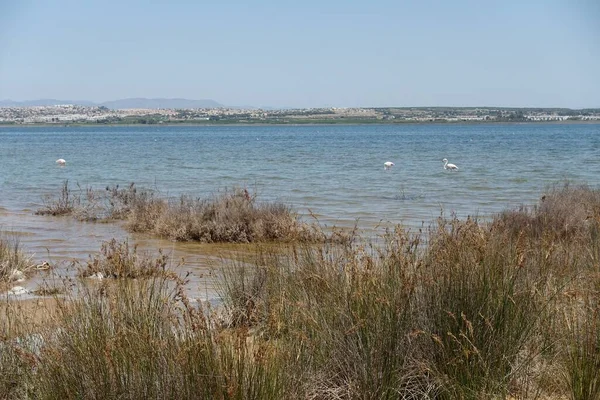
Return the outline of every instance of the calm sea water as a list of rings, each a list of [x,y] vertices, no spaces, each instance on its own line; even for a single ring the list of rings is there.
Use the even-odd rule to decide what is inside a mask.
[[[57,193],[64,180],[100,189],[107,185],[136,183],[137,187],[152,187],[171,197],[183,193],[204,197],[226,187],[246,186],[262,199],[284,201],[306,216],[311,211],[326,225],[351,226],[357,221],[360,227],[370,229],[381,222],[402,223],[413,228],[430,223],[443,211],[447,214],[486,216],[510,207],[535,203],[547,186],[567,179],[597,187],[600,183],[600,124],[553,124],[453,125],[288,126],[182,127],[50,127],[0,128],[0,228],[20,234],[22,243],[39,257],[82,257],[99,248],[99,242],[115,237],[123,238],[128,235],[117,225],[76,223],[70,220],[32,216],[33,211],[41,205],[43,194]],[[442,157],[461,168],[455,173],[443,170]],[[397,164],[388,172],[383,169],[385,160]],[[59,157],[68,160],[65,168],[54,164]]]

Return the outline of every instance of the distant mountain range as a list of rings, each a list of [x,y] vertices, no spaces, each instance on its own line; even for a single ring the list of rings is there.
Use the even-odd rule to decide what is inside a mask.
[[[177,98],[172,99],[162,98],[127,98],[99,103],[83,100],[69,100],[45,99],[22,101],[0,100],[0,107],[28,107],[43,106],[62,105],[69,104],[85,106],[103,106],[112,109],[130,109],[134,108],[151,109],[157,109],[161,108],[166,109],[211,108],[220,108],[225,106],[213,100],[207,99],[197,100],[193,100]]]

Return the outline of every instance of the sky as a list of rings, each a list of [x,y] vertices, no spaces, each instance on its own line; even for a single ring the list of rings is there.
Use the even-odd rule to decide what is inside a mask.
[[[228,106],[285,107],[486,106],[600,108],[600,1],[596,0],[368,0],[305,0],[301,1],[267,0],[244,1],[232,0],[0,0],[0,98],[20,101],[45,98],[102,101],[133,97],[211,99]]]

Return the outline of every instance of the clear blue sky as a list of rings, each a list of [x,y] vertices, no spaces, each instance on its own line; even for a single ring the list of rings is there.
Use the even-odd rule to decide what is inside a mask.
[[[267,0],[247,1],[121,0],[0,0],[0,99],[23,100],[45,98],[102,101],[130,97],[172,97],[215,100],[223,104],[284,107],[357,106],[480,106],[600,107],[600,0],[508,0],[502,1],[438,0],[303,1]]]

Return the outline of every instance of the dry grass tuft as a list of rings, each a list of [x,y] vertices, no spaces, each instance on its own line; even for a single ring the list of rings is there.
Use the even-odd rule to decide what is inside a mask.
[[[533,207],[522,207],[517,210],[512,210],[501,213],[495,221],[495,228],[515,234],[523,233],[537,237],[552,235],[554,237],[572,240],[588,234],[590,229],[597,228],[600,223],[600,191],[592,189],[585,185],[576,185],[566,182],[561,185],[556,185],[550,188],[541,198],[539,204]]]
[[[103,243],[100,252],[98,256],[90,256],[90,260],[86,264],[79,272],[80,276],[85,277],[95,277],[101,279],[107,278],[124,279],[129,279],[146,278],[156,276],[165,276],[169,274],[168,268],[169,260],[168,256],[160,250],[157,258],[152,258],[138,254],[137,246],[131,247],[127,240],[120,243],[113,239],[111,241]]]
[[[31,257],[26,255],[22,250],[19,241],[16,237],[12,238],[3,236],[0,235],[0,283],[8,284],[13,281],[24,278],[32,271],[34,267],[31,262]]]
[[[39,209],[34,213],[37,215],[47,215],[56,216],[71,215],[81,203],[81,197],[74,195],[69,187],[68,180],[64,180],[60,193],[56,196],[49,195],[44,197],[44,204],[43,208]]]
[[[322,242],[328,240],[350,240],[342,235],[328,237],[317,224],[310,224],[302,221],[290,207],[278,202],[260,202],[245,189],[239,188],[228,190],[206,199],[192,197],[183,195],[178,199],[169,199],[158,197],[154,192],[147,190],[138,190],[133,183],[124,189],[118,186],[108,187],[102,192],[79,188],[77,193],[72,192],[65,180],[59,196],[46,198],[44,207],[35,212],[39,215],[51,215],[55,216],[70,215],[83,221],[125,220],[127,228],[133,232],[143,232],[178,241],[197,241],[205,243],[225,242],[229,243],[276,242]]]
[[[251,398],[284,398],[281,374],[284,369],[273,355],[273,345],[255,346],[246,341],[247,336],[244,331],[229,331],[209,330],[205,319],[211,314],[185,297],[184,280],[161,277],[141,280],[118,280],[109,285],[82,285],[77,296],[57,304],[55,315],[50,323],[31,330],[18,314],[7,312],[11,335],[0,335],[0,394],[5,398],[61,399],[104,398],[134,399],[145,398],[179,398],[183,399],[210,398],[246,399]]]
[[[323,234],[314,226],[301,222],[296,214],[287,206],[281,203],[260,203],[244,189],[235,189],[231,191],[226,191],[209,199],[201,199],[182,196],[176,201],[157,201],[151,198],[135,208],[128,218],[128,226],[135,232],[150,232],[162,237],[183,241],[244,243],[274,241],[318,241],[324,239]]]
[[[386,232],[381,245],[358,240],[349,242],[283,243],[279,246],[258,247],[255,257],[228,263],[223,267],[222,308],[217,314],[186,297],[182,279],[170,274],[150,274],[148,280],[117,279],[99,287],[85,284],[79,296],[62,309],[54,330],[42,330],[33,342],[31,333],[9,319],[5,326],[13,330],[0,338],[0,395],[9,398],[193,398],[416,399],[549,398],[598,399],[600,359],[600,244],[596,211],[600,208],[600,192],[584,186],[565,185],[550,189],[539,206],[502,213],[488,223],[472,219],[441,218],[427,231],[414,235],[401,228]],[[249,199],[232,193],[206,202],[183,198],[173,205],[147,196],[159,219],[172,208],[175,216],[187,215],[172,226],[199,219],[185,226],[182,235],[192,235],[197,224],[216,221],[226,224],[257,212]],[[165,269],[164,259],[142,261],[128,245],[110,242],[100,256],[90,261],[90,275],[99,272],[118,277],[149,276],[141,271]],[[234,224],[233,237],[242,231],[251,236],[253,231]],[[153,227],[148,217],[139,219]],[[253,226],[250,218],[244,226]]]
[[[523,209],[500,214],[488,224],[470,218],[463,220],[442,218],[423,237],[410,235],[400,228],[387,234],[384,247],[373,247],[358,243],[353,246],[318,245],[294,247],[287,253],[276,252],[259,256],[253,266],[240,262],[225,269],[223,291],[228,325],[235,327],[246,326],[260,338],[282,341],[297,357],[293,366],[294,396],[302,398],[430,398],[450,399],[569,397],[579,399],[597,398],[598,388],[598,301],[600,290],[600,245],[595,213],[600,205],[600,192],[584,187],[564,186],[551,189],[542,204],[530,210]]]

